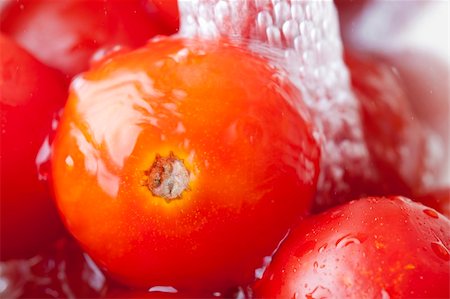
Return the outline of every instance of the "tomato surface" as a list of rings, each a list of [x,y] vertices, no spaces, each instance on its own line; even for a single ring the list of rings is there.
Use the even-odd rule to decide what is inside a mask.
[[[272,252],[297,217],[308,212],[316,187],[320,152],[310,123],[304,113],[301,96],[284,74],[261,57],[223,42],[163,38],[151,42],[141,49],[107,59],[73,82],[70,95],[55,139],[52,159],[57,202],[68,228],[93,258],[113,277],[126,284],[144,287],[169,286],[179,289],[198,289],[217,291],[247,283],[253,279],[255,269],[261,265],[264,257]]]
[[[147,10],[143,0],[111,0],[105,1],[73,0],[17,0],[5,8],[1,20],[1,31],[7,34],[45,63],[62,71],[70,77],[88,68],[90,57],[100,49],[107,49],[119,46],[133,48],[144,45],[147,40],[157,34],[169,34],[173,32],[160,23],[159,15],[154,11]]]
[[[450,258],[450,220],[432,209],[402,197],[380,197],[360,199],[303,220],[298,225],[286,239],[274,256],[272,262],[255,288],[256,297],[273,298],[448,298],[449,294]]]
[[[0,34],[0,83],[1,145],[0,165],[1,173],[0,202],[0,259],[5,259],[25,257],[35,254],[40,248],[60,234],[62,229],[46,180],[45,162],[50,159],[50,152],[49,137],[54,116],[63,105],[67,95],[64,80],[60,74],[42,64],[8,38]]]

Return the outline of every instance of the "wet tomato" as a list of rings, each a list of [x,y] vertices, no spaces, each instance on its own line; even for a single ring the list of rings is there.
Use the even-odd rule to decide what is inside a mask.
[[[365,138],[374,167],[378,173],[378,178],[372,186],[364,186],[365,194],[374,195],[386,195],[397,194],[409,196],[430,188],[439,175],[440,161],[439,156],[434,147],[436,135],[424,127],[412,109],[401,79],[391,66],[375,56],[368,54],[357,54],[353,52],[347,51],[344,60],[350,69],[352,88],[360,104]]]
[[[55,141],[52,159],[57,201],[68,228],[93,258],[113,277],[127,284],[141,287],[170,286],[180,290],[191,289],[221,290],[251,281],[264,256],[269,255],[297,217],[306,213],[310,207],[316,187],[318,172],[319,148],[314,138],[310,123],[303,112],[301,96],[282,72],[257,55],[223,42],[203,41],[165,38],[152,41],[144,48],[107,59],[73,82],[70,94]]]
[[[98,49],[111,48],[117,45],[132,48],[144,45],[147,40],[157,34],[169,34],[174,31],[160,25],[159,15],[154,11],[147,11],[143,1],[137,0],[120,0],[98,1],[74,0],[17,0],[5,8],[1,20],[1,31],[7,34],[45,63],[62,71],[70,77],[88,68],[90,58]]]
[[[367,198],[350,202],[300,222],[298,226],[288,237],[275,255],[272,262],[256,286],[256,297],[277,298],[448,298],[449,294],[450,256],[450,220],[432,209],[402,197]]]
[[[87,254],[82,252],[74,240],[64,237],[47,247],[36,255],[28,259],[20,259],[3,262],[0,266],[0,278],[4,283],[0,291],[0,298],[100,298],[104,296],[108,286],[106,278],[100,270],[94,263]]]
[[[53,117],[63,105],[67,95],[66,88],[62,76],[39,62],[7,37],[0,35],[0,81],[1,145],[0,166],[1,172],[0,205],[0,256],[2,260],[6,259],[23,257],[35,254],[41,246],[52,240],[60,233],[62,228],[46,182],[46,171],[39,172],[40,167],[49,159],[50,149],[48,136],[51,130]]]

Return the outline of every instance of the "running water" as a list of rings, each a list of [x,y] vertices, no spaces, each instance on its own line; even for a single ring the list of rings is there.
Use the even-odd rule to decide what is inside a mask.
[[[332,1],[271,1],[267,0],[251,1],[219,0],[198,0],[196,1],[180,1],[180,34],[184,36],[208,38],[228,37],[232,39],[248,39],[252,41],[259,41],[279,50],[283,58],[281,66],[289,71],[293,81],[302,92],[304,101],[319,132],[318,137],[322,144],[322,162],[316,204],[320,207],[331,205],[344,200],[351,194],[355,194],[354,186],[369,184],[376,181],[378,175],[371,164],[368,149],[364,139],[358,103],[350,90],[349,75],[342,58],[342,47],[336,10]]]

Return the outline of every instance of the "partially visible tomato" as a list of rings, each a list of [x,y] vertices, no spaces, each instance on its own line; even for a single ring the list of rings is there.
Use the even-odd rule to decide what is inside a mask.
[[[100,298],[104,296],[107,290],[108,284],[104,275],[87,254],[83,253],[74,240],[64,237],[49,246],[31,258],[27,259],[20,259],[7,261],[0,264],[0,276],[3,282],[6,282],[0,290],[0,298]]]
[[[194,290],[221,291],[251,281],[264,256],[269,255],[296,219],[309,211],[316,188],[319,163],[319,148],[313,136],[312,126],[303,113],[301,95],[282,72],[270,65],[266,59],[221,41],[188,40],[167,38],[153,41],[143,48],[105,61],[73,82],[71,93],[54,143],[53,168],[57,201],[68,228],[90,254],[110,275],[126,284],[148,288],[152,286],[171,286],[181,291]]]
[[[47,185],[45,171],[39,172],[40,167],[49,159],[50,153],[49,135],[52,127],[53,117],[63,105],[67,95],[66,87],[62,76],[39,62],[7,37],[0,35],[0,82],[1,146],[0,163],[1,175],[0,198],[0,259],[5,259],[31,256],[61,233],[62,229],[58,216]]]
[[[45,63],[62,71],[70,77],[88,68],[90,58],[99,49],[113,47],[117,45],[132,48],[144,45],[147,40],[157,34],[169,34],[173,31],[160,24],[159,16],[155,12],[151,13],[145,9],[144,1],[138,0],[110,0],[106,1],[98,0],[93,1],[87,0],[17,0],[5,9],[2,14],[0,26],[2,31],[7,34]]]
[[[354,201],[301,221],[284,242],[274,256],[272,262],[266,270],[262,279],[257,282],[255,289],[256,297],[271,298],[448,298],[450,294],[449,289],[450,265],[450,221],[445,217],[434,210],[420,204],[401,197],[367,198]]]
[[[176,0],[147,0],[149,1],[158,9],[163,19],[163,20],[168,27],[175,32],[179,30],[180,24],[180,18],[178,5],[178,1]]]
[[[352,87],[360,105],[366,142],[373,162],[373,166],[379,174],[379,179],[360,193],[371,195],[387,195],[396,194],[410,196],[428,187],[439,172],[439,161],[434,157],[435,153],[431,150],[433,140],[415,114],[411,107],[401,79],[391,66],[380,59],[369,54],[358,54],[347,51],[345,57],[345,61],[350,70]]]

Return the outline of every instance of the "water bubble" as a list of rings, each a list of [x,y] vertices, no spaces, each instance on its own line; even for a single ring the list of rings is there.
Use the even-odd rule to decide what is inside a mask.
[[[148,289],[148,292],[155,292],[172,293],[176,293],[179,291],[173,287],[169,286],[153,286]]]
[[[360,240],[362,239],[361,237],[357,237],[350,234],[346,234],[348,235],[345,235],[336,241],[336,248],[342,248],[347,246],[351,244],[360,244],[365,240]]]
[[[433,218],[437,218],[435,219],[439,218],[439,217],[438,213],[435,210],[429,209],[424,209],[423,212],[427,215]]]
[[[321,253],[327,248],[327,243],[323,244],[320,248],[319,246],[318,252]]]
[[[438,242],[433,242],[431,243],[431,247],[434,253],[440,258],[446,261],[449,261],[450,259],[450,253],[448,249],[449,248],[446,248],[444,244],[439,240]]]
[[[318,267],[318,263],[316,260],[313,264],[314,271],[315,269],[316,271]]]
[[[41,146],[36,156],[35,160],[36,168],[37,166],[38,179],[42,181],[46,181],[48,178],[50,171],[51,146],[49,136],[47,136]]]
[[[331,291],[329,289],[319,285],[315,288],[314,288],[312,292],[308,293],[305,297],[309,299],[329,298],[332,297]]]

